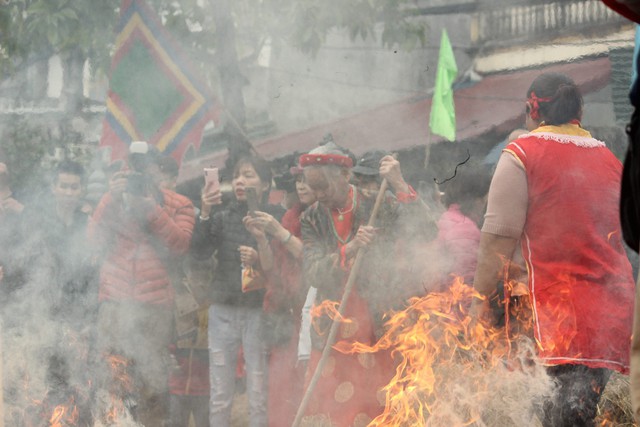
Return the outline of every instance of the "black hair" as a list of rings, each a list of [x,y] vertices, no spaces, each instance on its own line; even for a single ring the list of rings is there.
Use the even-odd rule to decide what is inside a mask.
[[[471,211],[476,200],[485,196],[488,192],[491,181],[491,176],[488,170],[479,165],[472,165],[458,171],[457,175],[447,183],[444,192],[443,203],[448,207],[452,204],[459,204],[462,213],[468,215]]]
[[[264,203],[268,197],[269,189],[271,188],[272,178],[273,177],[270,165],[267,161],[261,158],[254,155],[248,155],[240,158],[236,163],[233,169],[233,177],[235,177],[239,172],[241,166],[246,165],[251,165],[262,182],[264,184],[268,184],[268,189],[265,193],[263,199]]]
[[[537,77],[533,82],[527,92],[528,100],[533,92],[539,98],[550,98],[550,101],[544,102],[539,102],[539,110],[540,118],[548,125],[561,125],[569,122],[573,120],[580,120],[582,113],[583,99],[577,86],[571,78],[561,73],[546,73]]]
[[[78,176],[84,184],[85,176],[85,170],[83,166],[79,163],[71,160],[65,159],[58,164],[55,169],[54,179],[54,183],[56,182],[61,174],[66,174]]]

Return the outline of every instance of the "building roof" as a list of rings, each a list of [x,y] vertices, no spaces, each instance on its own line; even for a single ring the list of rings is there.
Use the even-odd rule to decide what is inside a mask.
[[[395,151],[425,144],[430,140],[433,144],[444,139],[436,135],[429,136],[428,121],[431,105],[431,96],[414,97],[301,130],[254,142],[254,146],[259,153],[269,159],[277,158],[296,151],[307,151],[316,146],[330,132],[336,142],[358,154],[368,150],[381,149]],[[457,124],[457,140],[462,141],[471,141],[487,134],[504,134],[523,125],[525,93],[532,81],[542,72],[560,72],[571,76],[584,94],[596,91],[606,86],[610,79],[611,65],[608,56],[566,64],[552,65],[540,68],[488,75],[475,84],[455,91],[454,96]],[[201,176],[202,167],[208,165],[221,165],[227,152],[220,152],[184,163],[179,180],[183,182]]]

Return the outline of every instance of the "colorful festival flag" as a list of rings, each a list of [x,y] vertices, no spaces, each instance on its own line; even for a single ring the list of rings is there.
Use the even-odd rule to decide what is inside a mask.
[[[198,151],[205,125],[216,118],[216,103],[204,81],[200,78],[169,33],[162,25],[156,13],[142,0],[122,0],[121,10],[114,53],[112,61],[106,113],[100,145],[112,147],[112,160],[125,159],[131,141],[144,140],[155,146],[159,151],[172,156],[180,163],[189,145]]]
[[[436,76],[435,89],[432,102],[429,125],[432,133],[440,135],[451,141],[455,141],[456,129],[455,110],[452,85],[456,78],[458,71],[454,55],[446,30],[443,28]]]

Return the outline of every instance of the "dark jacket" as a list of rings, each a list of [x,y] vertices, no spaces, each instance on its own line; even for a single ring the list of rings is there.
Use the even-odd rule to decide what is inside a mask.
[[[399,308],[411,294],[404,278],[397,274],[397,261],[395,257],[395,245],[399,242],[404,242],[416,235],[426,236],[435,234],[435,225],[426,207],[420,199],[406,204],[399,203],[390,196],[380,208],[375,226],[379,228],[375,241],[366,251],[356,282],[358,294],[367,300],[377,334],[381,333],[383,314],[390,309]],[[304,254],[303,271],[305,283],[318,289],[316,303],[326,300],[340,301],[349,272],[348,269],[342,267],[337,238],[332,230],[331,215],[327,208],[315,203],[304,212],[301,218],[302,236],[304,244]],[[354,213],[352,236],[356,234],[358,227],[367,224],[373,207],[374,201],[359,194],[358,204]],[[312,339],[316,347],[321,348],[323,340],[312,327]]]
[[[262,307],[265,290],[259,290],[243,293],[241,287],[241,263],[238,247],[242,245],[257,248],[257,243],[251,234],[247,231],[242,222],[248,211],[246,203],[240,203],[234,200],[227,208],[213,214],[209,220],[205,221],[198,220],[195,227],[191,247],[191,256],[197,260],[202,261],[209,259],[214,253],[217,263],[214,271],[211,294],[211,301],[215,304],[223,304],[235,306],[256,307]],[[279,221],[284,213],[282,206],[264,205],[261,210],[272,215]]]

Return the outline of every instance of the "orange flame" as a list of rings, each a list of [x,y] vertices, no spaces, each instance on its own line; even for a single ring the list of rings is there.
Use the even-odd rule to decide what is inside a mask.
[[[530,324],[523,325],[517,315],[510,332],[515,335],[510,339],[505,329],[493,328],[481,321],[474,320],[469,314],[471,302],[485,298],[471,287],[464,284],[462,278],[456,278],[449,290],[441,293],[433,293],[421,298],[411,298],[408,308],[392,314],[386,325],[386,333],[374,346],[344,341],[337,342],[333,348],[344,353],[369,353],[390,349],[397,364],[395,377],[382,389],[386,392],[385,410],[369,426],[444,425],[470,425],[480,420],[482,409],[467,404],[461,411],[462,418],[432,420],[428,422],[440,400],[439,391],[446,380],[443,367],[464,376],[471,376],[480,370],[501,369],[527,369],[522,359],[506,364],[512,354],[516,336],[531,332],[531,315],[523,316]],[[483,393],[492,388],[492,384],[479,380],[473,393]]]
[[[55,407],[50,418],[49,423],[49,427],[63,427],[76,425],[79,415],[78,410],[74,402],[74,398],[72,397],[67,405],[59,405]]]

